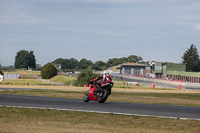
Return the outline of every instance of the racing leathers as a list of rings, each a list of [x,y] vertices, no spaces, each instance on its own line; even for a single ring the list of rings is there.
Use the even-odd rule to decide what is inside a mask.
[[[100,75],[98,78],[94,79],[93,85],[95,85],[96,89],[96,91],[99,91],[100,89],[100,85],[105,82],[108,81],[112,81],[112,80],[111,76],[107,73],[103,73],[105,74]],[[102,82],[98,82],[98,80],[99,80],[102,79]]]

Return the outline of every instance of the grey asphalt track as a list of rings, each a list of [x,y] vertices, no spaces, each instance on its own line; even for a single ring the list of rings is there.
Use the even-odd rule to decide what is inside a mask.
[[[131,115],[148,116],[165,117],[170,118],[189,119],[193,119],[200,120],[200,108],[198,107],[173,106],[166,105],[144,104],[130,103],[108,102],[101,104],[95,101],[91,101],[87,103],[83,102],[83,100],[74,99],[54,98],[32,96],[12,95],[4,94],[0,94],[0,106],[16,107],[37,108],[46,108],[50,109],[67,110],[72,110],[89,112],[110,113],[118,114]]]

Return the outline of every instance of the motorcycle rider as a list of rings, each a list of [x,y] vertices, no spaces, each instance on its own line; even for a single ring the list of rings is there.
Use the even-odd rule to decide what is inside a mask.
[[[93,86],[94,84],[96,88],[96,92],[99,92],[100,90],[100,86],[102,83],[103,82],[108,81],[112,81],[112,79],[110,75],[107,71],[104,71],[103,74],[98,77],[99,78],[94,79]],[[102,82],[98,82],[98,80],[99,80],[102,79]]]

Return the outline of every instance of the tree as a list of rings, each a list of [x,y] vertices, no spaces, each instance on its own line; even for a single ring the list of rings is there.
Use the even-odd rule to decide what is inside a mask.
[[[36,67],[36,62],[35,55],[33,53],[35,52],[31,51],[28,53],[28,67],[31,68],[35,69]]]
[[[129,57],[115,58],[109,59],[107,62],[107,66],[112,67],[110,66],[114,66],[125,63],[130,62],[134,63],[139,62],[143,60],[142,57],[134,55],[130,55]]]
[[[134,63],[142,61],[144,59],[142,57],[134,55],[130,55],[128,58],[128,62],[130,62]]]
[[[71,58],[69,59],[70,65],[71,66],[67,69],[75,69],[78,64],[78,60],[73,58]]]
[[[93,63],[93,62],[84,58],[83,59],[82,58],[78,64],[78,69],[87,69],[91,67]]]
[[[113,59],[109,59],[107,62],[108,66],[111,66],[109,67],[114,66],[121,64],[121,63],[120,59],[116,58],[111,58]]]
[[[98,61],[96,62],[92,65],[92,69],[99,70],[105,70],[107,67],[107,63],[106,63],[102,61]]]
[[[121,57],[123,58],[119,58],[120,64],[127,63],[128,62],[128,58],[126,57]]]
[[[22,50],[16,53],[18,54],[15,56],[15,65],[14,63],[15,67],[15,68],[19,69],[20,68],[28,68],[28,51]]]
[[[75,83],[76,86],[81,86],[86,85],[93,79],[98,77],[99,75],[100,74],[95,74],[90,70],[86,70],[84,71],[78,75],[77,79]]]
[[[75,69],[76,68],[78,64],[78,60],[73,58],[67,59],[57,58],[59,59],[57,59],[51,63],[56,64],[61,64],[61,68],[64,69]]]
[[[195,72],[196,72],[200,71],[200,60],[197,48],[196,47],[194,44],[192,44],[189,49],[185,51],[184,55],[182,57],[182,63],[185,64],[186,64],[186,71]]]
[[[75,69],[75,68],[78,64],[78,60],[74,59],[75,58],[71,58],[69,59],[64,59],[61,63],[61,68],[64,69]]]
[[[41,77],[44,79],[49,79],[55,76],[56,75],[57,75],[58,70],[56,68],[52,63],[48,63],[45,65],[44,66],[41,71]]]
[[[69,59],[64,59],[61,63],[61,68],[64,69],[69,69],[70,65],[69,67],[70,63]]]
[[[59,58],[57,59],[51,63],[55,64],[60,64],[65,60],[63,58]]]
[[[20,50],[15,57],[15,64],[14,62],[15,68],[19,69],[20,68],[27,68],[25,69],[31,68],[35,68],[36,66],[36,60],[34,55],[33,53],[35,52],[31,51],[29,52],[25,50]]]

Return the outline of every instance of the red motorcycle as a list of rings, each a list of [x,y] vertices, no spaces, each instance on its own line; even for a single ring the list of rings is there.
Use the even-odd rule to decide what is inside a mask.
[[[85,94],[84,98],[84,102],[89,102],[90,100],[97,101],[100,103],[104,103],[107,99],[110,94],[111,96],[111,88],[113,87],[114,83],[113,81],[107,81],[100,83],[99,82],[100,90],[99,92],[96,92],[96,88],[94,84],[93,86],[93,82],[95,81],[90,81],[89,85],[89,89]]]

